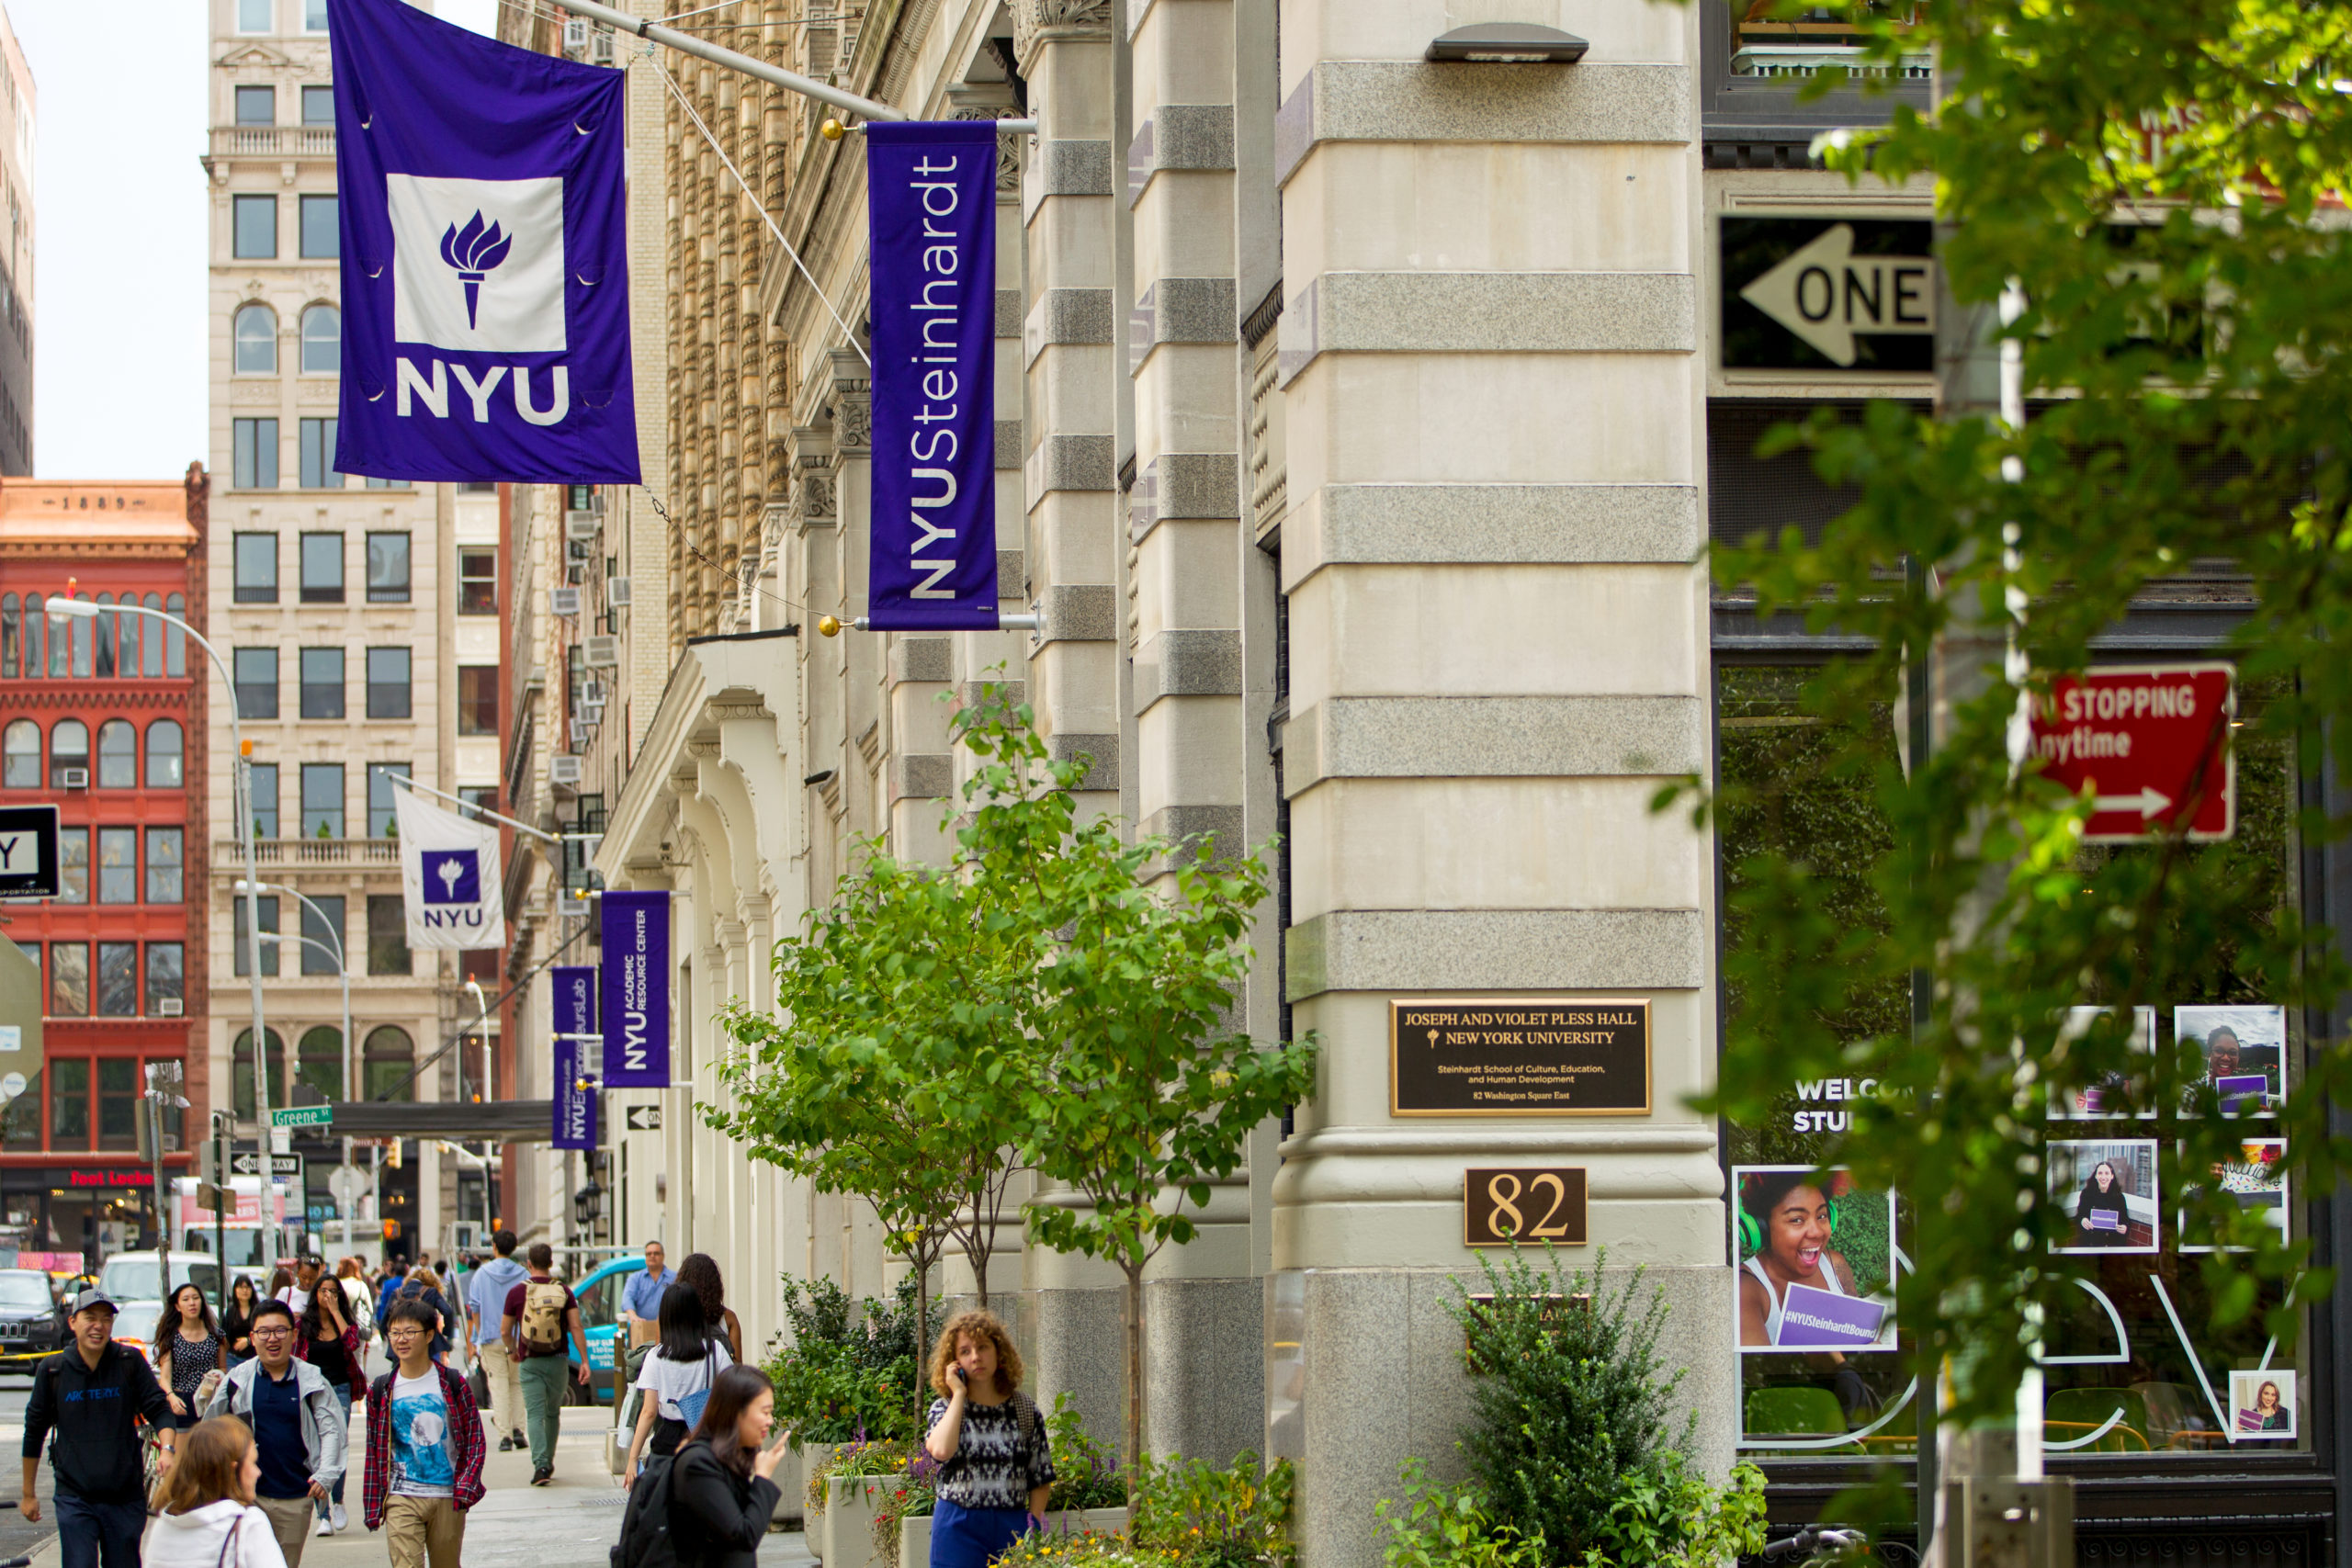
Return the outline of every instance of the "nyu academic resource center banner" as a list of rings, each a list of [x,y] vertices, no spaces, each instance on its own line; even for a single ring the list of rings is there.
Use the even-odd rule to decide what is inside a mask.
[[[594,1150],[598,1144],[596,1089],[584,1086],[583,1061],[591,1043],[583,1037],[594,1035],[596,969],[592,966],[556,966],[550,971],[553,977],[553,1146],[561,1149]]]
[[[344,339],[335,467],[342,472],[418,481],[637,482],[624,188],[625,73],[537,55],[438,20],[400,0],[328,0],[336,127]]]
[[[606,1089],[666,1088],[670,1085],[669,892],[659,891],[605,892],[601,895],[601,1017],[603,1024],[603,1086]]]
[[[994,509],[995,242],[997,132],[994,121],[876,122],[865,124],[871,252],[872,416],[870,624],[879,629],[993,629],[998,626]]]

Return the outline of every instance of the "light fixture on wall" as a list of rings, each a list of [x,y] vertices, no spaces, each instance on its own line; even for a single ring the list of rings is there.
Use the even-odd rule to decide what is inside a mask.
[[[1589,48],[1588,40],[1556,28],[1532,23],[1484,23],[1460,27],[1439,36],[1429,44],[1423,58],[1432,62],[1572,64],[1582,59]]]

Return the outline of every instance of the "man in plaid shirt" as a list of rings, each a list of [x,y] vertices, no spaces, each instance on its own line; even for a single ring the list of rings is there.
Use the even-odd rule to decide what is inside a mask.
[[[387,1527],[390,1568],[458,1567],[467,1510],[485,1494],[481,1476],[487,1449],[479,1413],[465,1379],[430,1357],[436,1315],[421,1299],[396,1300],[387,1319],[386,1340],[396,1368],[375,1381],[368,1394],[367,1445],[363,1483],[363,1516],[368,1530]]]

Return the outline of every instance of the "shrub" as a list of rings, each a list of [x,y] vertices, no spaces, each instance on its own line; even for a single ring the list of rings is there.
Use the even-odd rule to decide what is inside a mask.
[[[1577,1562],[1605,1542],[1628,1478],[1660,1476],[1677,1438],[1669,1430],[1669,1400],[1682,1374],[1663,1375],[1656,1344],[1668,1307],[1659,1291],[1640,1307],[1642,1270],[1626,1277],[1607,1274],[1605,1251],[1597,1256],[1592,1272],[1566,1273],[1555,1258],[1541,1271],[1515,1254],[1501,1268],[1481,1258],[1491,1300],[1475,1301],[1465,1292],[1454,1310],[1467,1335],[1474,1416],[1460,1443],[1487,1517],[1522,1540],[1544,1540],[1553,1562]],[[1695,1414],[1679,1435],[1686,1447],[1695,1432]]]
[[[1244,1451],[1227,1470],[1175,1456],[1156,1463],[1147,1455],[1137,1465],[1129,1491],[1131,1510],[1130,1542],[1146,1554],[1171,1555],[1189,1568],[1292,1568],[1297,1555],[1287,1531],[1293,1499],[1294,1475],[1288,1460],[1278,1461],[1261,1474],[1257,1455]]]
[[[1057,1476],[1047,1500],[1049,1511],[1079,1511],[1124,1506],[1129,1498],[1126,1479],[1119,1471],[1116,1450],[1089,1434],[1067,1391],[1057,1395],[1053,1409],[1045,1421]]]
[[[1487,1516],[1484,1495],[1474,1486],[1449,1487],[1430,1480],[1421,1459],[1407,1459],[1401,1476],[1405,1495],[1401,1507],[1385,1498],[1374,1509],[1391,1533],[1385,1552],[1385,1568],[1548,1568],[1543,1537],[1523,1538],[1509,1527],[1495,1524]]]
[[[784,1281],[784,1306],[792,1326],[791,1343],[774,1346],[763,1368],[776,1390],[775,1418],[793,1431],[797,1444],[836,1444],[873,1438],[914,1442],[929,1396],[921,1383],[922,1353],[929,1340],[915,1334],[915,1281],[911,1275],[901,1280],[891,1303],[854,1302],[831,1280]]]
[[[805,1489],[807,1510],[810,1517],[821,1515],[827,1506],[827,1480],[835,1477],[888,1477],[905,1473],[918,1454],[912,1444],[898,1440],[861,1440],[830,1450],[808,1465]]]
[[[1764,1476],[1755,1465],[1735,1465],[1728,1486],[1718,1489],[1690,1467],[1681,1451],[1668,1449],[1654,1470],[1624,1476],[1618,1495],[1586,1554],[1586,1568],[1707,1568],[1759,1551],[1766,1541]]]
[[[1092,1531],[1028,1535],[991,1561],[991,1568],[1173,1568],[1182,1561],[1172,1550],[1147,1551],[1135,1547],[1121,1535]]]

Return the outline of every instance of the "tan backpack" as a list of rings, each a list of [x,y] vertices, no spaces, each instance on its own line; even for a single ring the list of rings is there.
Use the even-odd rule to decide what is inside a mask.
[[[560,1347],[565,1337],[565,1319],[566,1287],[559,1281],[526,1281],[518,1330],[519,1338],[537,1351],[548,1351]]]

